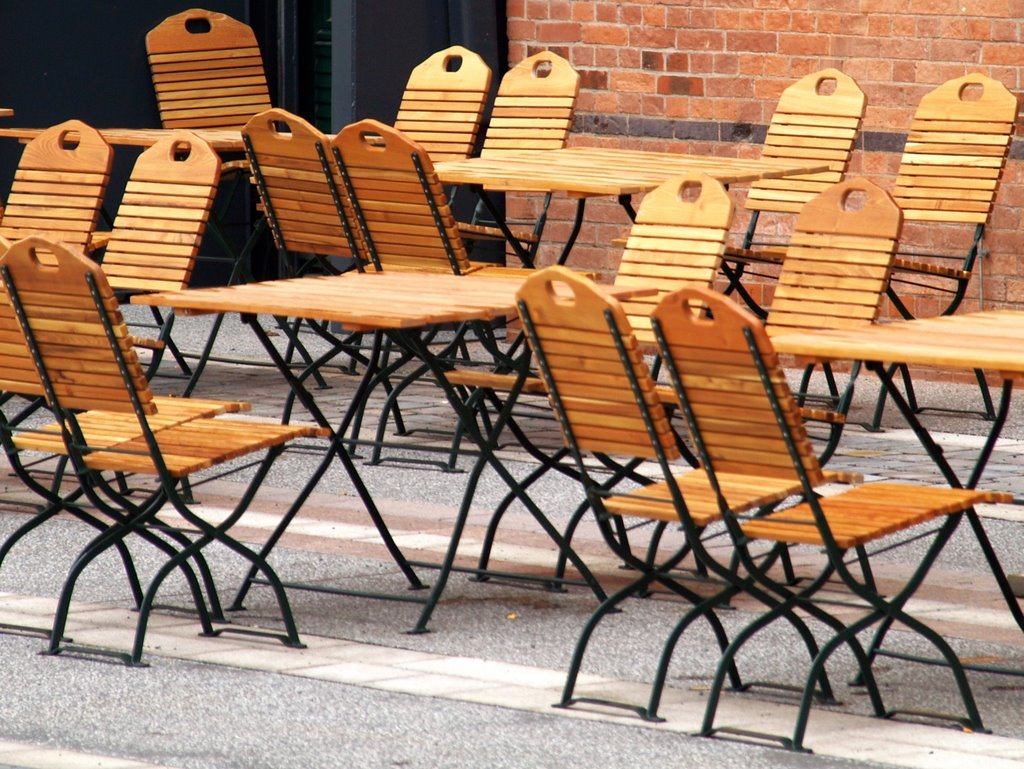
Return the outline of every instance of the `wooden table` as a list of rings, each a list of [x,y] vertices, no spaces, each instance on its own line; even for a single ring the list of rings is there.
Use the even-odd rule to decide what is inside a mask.
[[[649,191],[670,177],[685,172],[702,171],[725,185],[827,170],[828,164],[809,161],[803,164],[788,160],[746,159],[664,152],[656,152],[610,148],[571,147],[556,150],[511,152],[495,157],[479,157],[435,163],[435,169],[443,183],[475,185],[491,191],[562,192],[574,196],[629,196]]]
[[[615,196],[631,221],[636,219],[631,197],[650,191],[672,176],[687,172],[705,172],[725,185],[828,170],[828,164],[809,161],[803,164],[788,160],[764,159],[747,159],[676,153],[628,150],[611,147],[571,147],[562,149],[503,153],[499,156],[470,158],[436,163],[435,169],[443,184],[465,184],[473,188],[524,263],[529,263],[527,251],[514,236],[488,192],[512,192],[561,193],[577,198],[577,208],[572,229],[557,262],[564,264],[580,231],[587,197]]]
[[[147,147],[151,146],[161,139],[173,133],[179,129],[147,128],[102,128],[98,131],[109,144],[126,146]],[[242,153],[244,149],[240,131],[227,129],[187,129],[207,141],[219,153]],[[41,128],[13,128],[0,128],[0,137],[14,138],[28,142],[47,129]]]
[[[180,313],[241,313],[299,400],[320,425],[332,428],[332,441],[321,465],[321,470],[336,458],[342,462],[387,548],[414,587],[424,587],[392,538],[345,447],[350,422],[366,397],[377,368],[383,335],[411,352],[430,367],[461,421],[461,425],[480,451],[467,481],[463,501],[453,527],[449,547],[429,596],[376,594],[376,597],[424,604],[414,632],[423,632],[454,565],[457,548],[479,478],[488,466],[497,473],[581,574],[600,599],[605,597],[589,570],[497,456],[498,437],[511,414],[513,402],[528,372],[528,350],[519,356],[515,367],[518,380],[500,413],[492,417],[486,433],[456,390],[447,383],[445,365],[434,356],[422,336],[437,324],[488,321],[515,312],[517,289],[531,272],[525,269],[523,279],[416,273],[351,273],[337,276],[313,277],[133,296],[132,303],[169,307]],[[347,331],[374,332],[374,343],[364,376],[339,424],[332,425],[302,381],[287,364],[255,317],[261,313],[343,324]],[[642,288],[608,287],[609,292],[621,297],[654,293]],[[263,547],[264,556],[276,543],[291,520],[286,517]],[[342,594],[345,590],[319,586],[302,585],[298,587]],[[248,578],[236,600],[236,607],[248,588]]]
[[[1013,384],[1024,376],[1024,311],[998,310],[875,324],[846,330],[828,330],[778,335],[772,341],[777,351],[817,360],[862,360],[879,376],[888,394],[950,485],[973,488],[978,485],[1007,416]],[[896,363],[997,372],[1002,380],[1002,396],[988,437],[968,478],[960,479],[893,380],[892,372],[887,365]],[[1001,591],[1017,624],[1024,630],[1024,615],[978,516],[972,512],[968,517]]]

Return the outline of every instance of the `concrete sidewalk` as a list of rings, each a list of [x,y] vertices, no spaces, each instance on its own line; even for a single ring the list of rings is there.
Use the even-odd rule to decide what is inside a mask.
[[[947,726],[870,718],[866,697],[844,683],[852,663],[837,655],[834,678],[842,704],[813,710],[807,741],[813,757],[764,746],[688,737],[700,724],[705,690],[718,653],[702,627],[686,635],[674,659],[660,724],[651,724],[621,710],[589,707],[555,710],[575,639],[596,601],[583,587],[557,593],[509,581],[480,583],[455,575],[425,635],[409,635],[419,606],[293,590],[291,596],[306,650],[246,636],[197,637],[198,623],[181,609],[188,604],[183,585],[169,581],[147,637],[145,669],[130,669],[96,658],[38,656],[44,642],[27,635],[0,634],[6,696],[0,702],[0,767],[547,767],[721,766],[732,767],[889,766],[1024,766],[1024,686],[1019,678],[972,672],[971,680],[990,734],[967,734]],[[350,586],[405,588],[342,473],[327,477],[275,552],[274,562],[282,577]],[[998,599],[970,531],[963,527],[910,609],[945,633],[963,657],[1024,669],[1024,637]],[[462,490],[465,476],[406,461],[359,467],[402,547],[416,560],[438,561]],[[583,668],[587,693],[642,703],[663,638],[678,615],[677,603],[657,596],[627,604],[627,610],[604,623]],[[92,530],[61,519],[34,532],[12,552],[0,571],[0,622],[47,627],[63,573]],[[79,642],[127,648],[134,619],[119,564],[112,557],[92,566],[77,595],[68,632]],[[891,419],[892,429],[876,435],[851,426],[832,465],[880,477],[940,481],[911,433]],[[877,668],[888,704],[959,711],[950,675],[940,668],[882,659]],[[213,365],[197,395],[252,398],[267,417],[278,417],[283,387],[273,370]],[[793,696],[759,688],[725,697],[718,722],[786,734],[792,728]],[[547,573],[554,559],[550,543],[523,510],[513,508],[503,525],[496,563],[503,568]],[[240,531],[247,541],[261,542],[315,459],[297,452],[281,463]],[[755,678],[799,682],[807,661],[785,629],[772,627],[740,662]],[[1024,421],[1016,411],[986,475],[988,485],[1024,494],[1020,472]],[[987,424],[977,418],[930,417],[954,466],[969,465]],[[1017,507],[986,508],[985,524],[1008,571],[1024,571]],[[450,413],[439,392],[424,386],[402,401],[412,427],[450,427]],[[504,494],[501,484],[487,477],[463,543],[466,563],[472,563],[491,509]],[[624,576],[591,526],[584,526],[576,541],[587,562],[608,585],[620,583]],[[551,473],[538,491],[560,521],[580,498],[575,483]],[[196,493],[212,518],[236,496],[239,480],[230,477],[201,485]],[[236,624],[277,628],[269,591],[256,588]],[[5,477],[0,533],[10,532],[24,517],[22,490]],[[976,387],[931,385],[922,392],[924,402],[957,404],[977,399]],[[318,402],[339,414],[353,377],[331,373],[331,389],[317,392]],[[225,551],[211,556],[228,601],[243,566]],[[900,578],[912,548],[895,550],[881,558],[878,579]],[[748,621],[754,606],[741,600],[724,618],[731,631]],[[915,638],[894,631],[894,649],[916,651]],[[233,329],[224,339],[248,352],[245,329]],[[817,555],[802,551],[797,571],[811,574]],[[870,407],[873,382],[866,376],[857,405]],[[523,474],[531,466],[510,450],[511,466]],[[146,548],[138,548],[143,569],[154,568]]]

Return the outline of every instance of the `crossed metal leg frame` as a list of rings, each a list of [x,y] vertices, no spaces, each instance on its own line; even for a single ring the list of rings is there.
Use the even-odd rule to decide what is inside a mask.
[[[447,364],[432,353],[419,330],[397,332],[396,340],[427,364],[455,411],[461,427],[475,444],[478,452],[473,466],[468,475],[462,503],[456,517],[445,557],[439,566],[439,573],[433,589],[435,603],[440,597],[452,571],[467,570],[484,579],[493,576],[519,578],[523,576],[493,571],[488,568],[489,546],[481,556],[479,569],[464,569],[456,566],[456,555],[480,478],[488,467],[510,488],[508,494],[491,520],[491,532],[495,531],[501,515],[514,498],[525,508],[556,547],[559,558],[565,558],[580,575],[578,583],[584,584],[601,600],[606,599],[606,593],[589,568],[571,546],[567,533],[558,530],[539,505],[530,496],[527,490],[539,475],[535,472],[522,481],[515,477],[497,454],[500,437],[505,427],[515,425],[511,420],[512,409],[528,374],[530,357],[525,349],[515,360],[515,380],[499,410],[488,422],[481,422],[474,404],[448,382],[445,376]],[[559,575],[541,577],[541,582],[560,586],[568,581]],[[417,632],[425,630],[429,614],[425,609],[416,628]],[[574,515],[573,527],[582,514]],[[488,534],[488,544],[493,540],[493,534]],[[542,465],[541,474],[550,468]]]
[[[942,448],[920,421],[918,408],[899,388],[894,379],[895,369],[878,362],[868,362],[867,367],[879,376],[885,395],[893,402],[946,482],[954,488],[974,489],[978,486],[1008,417],[1014,384],[1012,379],[1005,379],[1000,388],[999,398],[994,404],[991,427],[984,443],[979,451],[969,476],[964,480],[959,477],[946,458]],[[1017,626],[1024,632],[1024,612],[1002,565],[995,548],[976,509],[965,510],[965,516],[977,543],[987,563],[998,590]],[[871,644],[871,654],[906,658],[919,661],[945,664],[944,660],[926,659],[883,649],[883,643],[891,623],[887,622],[877,632]],[[959,662],[964,669],[1015,676],[1024,676],[1024,669],[987,664],[982,662]]]
[[[727,734],[742,738],[777,740],[786,748],[802,751],[816,687],[822,686],[821,694],[827,697],[825,667],[834,652],[845,645],[853,654],[858,668],[854,684],[864,687],[874,716],[888,718],[901,714],[952,721],[971,731],[985,730],[963,665],[949,644],[939,633],[906,611],[906,603],[917,592],[942,550],[965,517],[978,519],[971,500],[984,495],[958,494],[960,484],[951,482],[952,488],[934,490],[935,502],[923,499],[910,506],[905,498],[891,501],[883,513],[883,497],[874,498],[871,484],[863,485],[830,499],[817,497],[801,459],[796,436],[785,429],[781,432],[805,490],[801,505],[751,517],[735,515],[724,502],[722,509],[744,579],[730,578],[735,587],[762,600],[769,608],[738,633],[724,651],[709,690],[701,735]],[[780,617],[788,617],[798,608],[831,629],[831,636],[819,649],[811,637],[804,640],[813,659],[798,702],[797,718],[790,736],[762,734],[715,724],[718,702],[737,655],[748,641]],[[952,673],[963,708],[963,715],[885,708],[872,668],[886,632],[896,622],[931,644]],[[885,597],[869,575],[856,576],[847,563],[846,552],[853,546],[842,542],[876,541],[881,534],[905,531],[925,520],[938,521],[910,577]],[[801,540],[800,525],[817,529],[827,557],[818,575],[795,588],[774,579],[769,571],[775,551]],[[835,575],[857,601],[861,615],[846,623],[825,608],[817,592]],[[780,427],[788,421],[753,333],[749,327],[742,329],[769,402]],[[713,467],[686,392],[674,363],[670,363],[673,382],[692,429],[703,466]],[[760,562],[750,554],[750,544],[760,539],[770,545],[769,557]],[[857,635],[875,627],[875,636],[866,650]],[[864,523],[863,536],[848,522],[854,520]],[[890,501],[894,486],[877,492]],[[884,526],[872,522],[879,514],[886,522]],[[911,487],[916,494],[924,494],[925,487]],[[729,581],[730,572],[719,570],[720,575]],[[842,540],[832,531],[834,525],[843,535]],[[857,518],[843,518],[855,510]],[[820,542],[813,534],[808,543]],[[669,350],[661,336],[663,352]],[[930,535],[917,534],[918,541]]]
[[[255,317],[247,315],[242,319],[252,330],[291,388],[291,394],[318,424],[331,430],[331,438],[313,477],[320,478],[337,459],[345,470],[388,552],[407,580],[410,593],[360,591],[316,583],[283,582],[284,587],[347,596],[364,597],[427,605],[424,610],[428,618],[433,605],[429,597],[421,593],[427,586],[421,581],[410,563],[393,538],[383,517],[361,477],[347,448],[349,427],[363,405],[363,401],[379,367],[385,336],[380,332],[374,333],[364,373],[348,407],[339,424],[333,426],[304,384],[314,370],[333,354],[327,353],[301,372],[296,373]],[[260,549],[259,558],[266,559],[300,509],[298,502],[282,519]],[[262,582],[254,565],[244,578],[230,606],[231,611],[241,610],[251,587]],[[288,418],[293,404],[291,397],[285,411]]]
[[[282,449],[278,447],[268,452],[233,511],[220,523],[213,525],[191,511],[176,491],[162,486],[138,502],[128,499],[117,484],[93,472],[82,487],[90,503],[112,521],[76,557],[61,588],[47,654],[72,652],[115,657],[132,666],[141,666],[146,631],[159,589],[168,576],[178,570],[185,578],[199,619],[202,636],[215,636],[227,633],[272,637],[291,647],[303,648],[284,588],[276,574],[265,559],[227,533],[246,510]],[[163,552],[166,558],[143,592],[136,582],[132,585],[139,613],[130,652],[119,652],[91,646],[79,646],[64,634],[77,581],[88,566],[99,556],[112,547],[123,550],[130,535],[140,536]],[[215,540],[250,562],[274,588],[284,628],[281,633],[229,625],[222,610],[216,588],[200,551]],[[158,515],[168,502],[192,529],[188,534],[161,521]],[[201,586],[189,561],[196,561],[203,581]]]

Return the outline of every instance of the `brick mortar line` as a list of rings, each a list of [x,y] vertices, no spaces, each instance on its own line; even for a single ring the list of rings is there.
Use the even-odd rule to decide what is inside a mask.
[[[719,121],[681,120],[630,115],[610,115],[599,113],[578,112],[575,117],[573,128],[574,132],[605,136],[614,135],[632,138],[648,138],[754,144],[763,144],[768,128],[767,124],[756,124],[739,121]],[[863,131],[858,134],[855,146],[862,151],[900,153],[903,149],[906,133],[893,131]],[[1011,159],[1024,159],[1024,141],[1013,138],[1009,155]]]

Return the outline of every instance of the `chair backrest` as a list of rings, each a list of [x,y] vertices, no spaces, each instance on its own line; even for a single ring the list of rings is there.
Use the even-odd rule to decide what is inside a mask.
[[[295,252],[305,252],[329,256],[350,256],[349,240],[346,234],[343,214],[339,211],[340,199],[336,197],[336,187],[328,182],[331,167],[328,138],[304,119],[281,109],[272,108],[252,117],[243,128],[243,137],[259,195],[277,246]]]
[[[29,397],[38,397],[43,395],[43,389],[36,369],[24,340],[19,324],[0,281],[0,393],[12,393]],[[0,236],[0,260],[12,244]]]
[[[118,210],[102,262],[103,270],[111,286],[116,289],[138,291],[182,290],[188,286],[216,192],[220,174],[220,157],[206,142],[185,130],[161,140],[142,153],[137,159]]]
[[[1012,137],[1018,109],[1018,99],[1000,82],[980,74],[968,74],[940,85],[922,98],[914,115],[899,167],[893,195],[908,221],[941,222],[985,224],[990,214]]]
[[[506,151],[556,149],[565,147],[572,124],[576,101],[580,90],[580,76],[565,59],[549,50],[528,57],[507,72],[502,78],[496,94],[480,155],[489,156]]]
[[[664,297],[652,315],[665,340],[661,353],[673,381],[682,391],[681,402],[693,417],[697,429],[690,432],[701,437],[706,451],[701,463],[719,476],[729,473],[799,481],[786,440],[787,431],[812,485],[823,482],[823,475],[783,369],[761,321],[727,297],[704,287],[687,287]],[[781,429],[756,364],[755,350],[765,365],[769,384],[781,404],[785,433]]]
[[[0,225],[0,235],[12,242],[35,233],[84,250],[97,223],[110,176],[113,157],[112,148],[95,129],[78,120],[69,120],[45,130],[25,146],[17,168]]]
[[[799,212],[803,204],[827,187],[843,179],[848,167],[857,134],[860,129],[866,106],[865,94],[854,80],[837,69],[828,68],[805,76],[785,89],[778,100],[762,149],[762,158],[829,163],[829,171],[752,182],[745,204],[747,210],[793,213]]]
[[[638,342],[621,305],[590,280],[560,266],[551,266],[529,277],[516,295],[526,333],[568,446],[578,451],[640,457],[657,458],[656,444],[668,459],[679,458],[678,447]],[[654,445],[631,383],[630,370],[653,420]],[[616,346],[616,336],[622,344],[622,356]]]
[[[767,322],[768,333],[774,335],[802,329],[847,328],[872,323],[877,319],[887,288],[902,224],[901,209],[887,192],[871,182],[861,178],[852,178],[831,186],[807,203],[798,216],[779,276]]]
[[[224,14],[196,8],[168,17],[146,35],[146,49],[162,125],[166,128],[197,128],[240,129],[250,117],[272,106],[258,42],[251,27]]]
[[[349,226],[361,233],[361,245],[367,249],[364,260],[382,269],[397,268],[441,271],[462,274],[472,269],[444,190],[435,172],[430,158],[422,147],[391,126],[367,119],[346,126],[332,141],[332,148],[356,221]]]
[[[429,154],[433,161],[454,160],[469,157],[475,150],[483,113],[489,94],[492,75],[490,68],[479,55],[461,46],[455,45],[435,53],[414,68],[410,74],[394,124],[396,128],[421,145]]]
[[[52,405],[65,409],[135,412],[132,397],[107,337],[101,313],[107,316],[143,413],[154,414],[156,410],[143,369],[132,345],[131,336],[118,309],[119,303],[99,265],[76,250],[33,235],[11,244],[0,261],[0,271],[14,286],[38,348],[40,365],[47,371],[57,403]],[[13,318],[4,282],[4,314]],[[91,295],[90,281],[95,286],[97,300]]]
[[[654,344],[650,321],[650,313],[663,295],[689,284],[710,286],[717,277],[734,213],[734,205],[724,187],[715,179],[698,172],[672,177],[643,198],[630,231],[615,280],[616,285],[655,286],[657,294],[625,300],[622,304],[635,334],[643,345]]]

